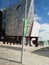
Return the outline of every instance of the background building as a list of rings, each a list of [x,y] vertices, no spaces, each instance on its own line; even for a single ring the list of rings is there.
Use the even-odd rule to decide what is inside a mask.
[[[23,34],[23,29],[25,16],[25,10],[26,0],[22,0],[22,1],[14,5],[8,9],[6,11],[6,32],[5,30],[6,35],[17,36],[22,36]],[[34,11],[34,4],[33,0],[27,0],[27,34],[25,35],[29,36],[30,34],[31,29],[33,25],[33,21]]]

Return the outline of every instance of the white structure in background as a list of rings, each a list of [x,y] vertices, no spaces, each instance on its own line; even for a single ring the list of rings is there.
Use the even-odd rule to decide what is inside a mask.
[[[40,26],[40,24],[35,21],[34,22],[32,29],[31,36],[38,37]]]
[[[43,23],[42,25],[41,23],[40,31],[42,32],[39,33],[39,37],[42,37],[40,39],[41,41],[48,40],[49,40],[49,24],[47,23]]]
[[[31,36],[34,37],[38,37],[39,32],[40,28],[40,24],[35,21],[34,21],[32,29]],[[31,40],[31,44],[33,40],[34,40],[36,39],[34,38]]]

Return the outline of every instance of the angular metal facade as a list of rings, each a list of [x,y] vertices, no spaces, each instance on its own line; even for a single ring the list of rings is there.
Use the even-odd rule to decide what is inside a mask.
[[[24,22],[23,21],[25,17],[25,10],[26,0],[23,0],[19,3],[18,3],[15,5],[6,10],[6,28],[5,33],[6,35],[15,36],[23,36],[23,26]],[[27,32],[26,36],[29,36],[30,34],[31,29],[33,21],[34,11],[34,4],[33,0],[28,0],[27,3]]]

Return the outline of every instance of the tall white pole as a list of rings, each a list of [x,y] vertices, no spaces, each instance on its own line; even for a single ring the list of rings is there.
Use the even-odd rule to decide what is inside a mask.
[[[25,21],[27,18],[27,0],[26,0],[26,4],[25,11]]]
[[[21,58],[21,62],[23,65],[23,60],[24,48],[25,41],[26,41],[24,33],[26,31],[23,31],[23,36],[22,43],[22,47]],[[27,19],[27,0],[26,0],[25,11],[25,20]],[[25,22],[25,21],[24,21],[24,22]]]

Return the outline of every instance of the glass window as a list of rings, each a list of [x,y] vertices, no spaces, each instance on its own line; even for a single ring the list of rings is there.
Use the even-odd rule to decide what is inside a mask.
[[[5,29],[6,23],[6,11],[3,11],[2,16],[2,29]]]

